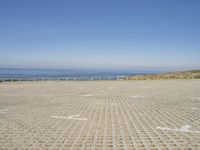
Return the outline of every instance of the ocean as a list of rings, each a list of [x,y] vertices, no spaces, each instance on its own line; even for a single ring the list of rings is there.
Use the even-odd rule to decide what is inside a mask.
[[[1,69],[0,70],[0,80],[2,81],[6,81],[31,80],[116,80],[125,79],[130,76],[152,74],[157,73],[154,71],[137,71],[125,70],[127,71],[121,70],[98,70],[78,69],[13,69],[3,68]]]

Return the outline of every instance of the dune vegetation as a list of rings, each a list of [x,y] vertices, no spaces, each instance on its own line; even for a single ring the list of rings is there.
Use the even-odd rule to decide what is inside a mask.
[[[144,75],[140,75],[129,77],[129,80],[163,80],[178,79],[200,79],[200,70],[192,70],[190,71],[185,71],[175,72],[171,72],[159,74]]]

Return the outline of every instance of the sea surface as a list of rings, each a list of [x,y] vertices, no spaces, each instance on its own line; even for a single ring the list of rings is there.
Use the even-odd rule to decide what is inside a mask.
[[[13,69],[3,68],[1,69],[0,70],[0,79],[3,80],[109,80],[124,79],[128,77],[129,76],[141,75],[148,74],[153,74],[158,72],[152,71],[140,71],[125,70],[127,71],[121,70],[96,70],[76,69]]]

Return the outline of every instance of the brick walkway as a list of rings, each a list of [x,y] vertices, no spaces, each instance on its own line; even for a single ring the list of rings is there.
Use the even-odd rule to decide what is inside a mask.
[[[108,150],[159,149],[200,149],[200,80],[173,80],[168,81],[56,81],[30,82],[0,83],[0,149],[42,149],[91,150]]]

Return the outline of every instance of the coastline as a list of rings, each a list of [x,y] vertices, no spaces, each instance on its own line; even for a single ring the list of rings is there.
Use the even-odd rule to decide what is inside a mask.
[[[168,80],[183,79],[200,79],[200,70],[194,70],[190,71],[186,71],[172,72],[171,72],[159,74],[145,75],[141,75],[129,77],[129,80]]]
[[[50,76],[52,75],[46,76],[23,76],[21,77],[13,75],[14,76],[8,77],[4,77],[0,76],[0,82],[10,82],[37,81],[99,81],[103,80],[107,81],[112,80],[114,81],[119,80],[164,80],[191,79],[200,79],[200,70],[195,70],[191,71],[182,71],[176,72],[160,73],[156,73],[152,74],[148,73],[144,74],[141,73],[137,75],[135,72],[135,75],[131,74],[118,74],[114,75],[110,74],[106,76],[100,76],[102,75],[101,73],[97,74],[94,76],[90,74],[89,74],[86,76],[81,76],[81,74],[77,74],[76,76],[70,76],[72,77],[66,76],[62,76],[61,74],[57,76]]]

